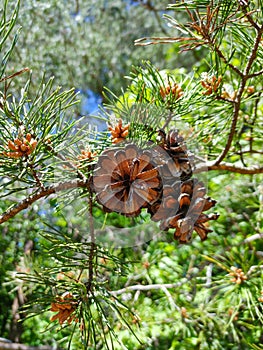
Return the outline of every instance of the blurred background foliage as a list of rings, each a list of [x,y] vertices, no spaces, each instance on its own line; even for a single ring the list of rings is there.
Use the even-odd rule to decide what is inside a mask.
[[[162,17],[164,13],[168,13],[167,7],[168,1],[134,1],[126,0],[110,1],[106,0],[92,1],[71,0],[67,1],[26,1],[21,2],[17,26],[23,27],[19,36],[19,43],[10,61],[10,69],[20,67],[29,67],[34,71],[33,82],[38,86],[39,76],[45,71],[47,77],[54,76],[57,82],[66,89],[74,87],[79,90],[90,99],[94,94],[96,98],[103,97],[103,89],[105,85],[114,92],[118,92],[127,85],[127,81],[124,77],[130,70],[132,65],[140,64],[142,59],[149,59],[160,68],[171,68],[180,66],[187,61],[186,68],[190,69],[193,62],[197,61],[202,54],[190,53],[181,57],[177,55],[178,48],[174,47],[167,48],[160,45],[154,47],[142,48],[133,46],[134,40],[144,36],[165,34],[170,29]],[[9,1],[10,5],[15,4],[15,1]]]
[[[45,345],[66,349],[70,342],[71,349],[135,349],[139,350],[168,349],[263,349],[263,300],[262,262],[263,256],[263,197],[262,174],[248,175],[214,170],[206,173],[205,178],[209,196],[217,200],[216,210],[220,215],[206,241],[202,242],[195,235],[192,244],[181,245],[174,241],[172,233],[161,233],[155,224],[147,221],[147,215],[134,224],[132,219],[113,214],[105,217],[100,207],[94,207],[96,222],[116,229],[131,227],[135,235],[150,235],[151,240],[132,248],[112,249],[100,248],[97,252],[98,294],[89,307],[78,307],[79,316],[84,315],[94,337],[85,343],[76,324],[60,328],[54,323],[50,323],[52,295],[70,289],[79,293],[87,280],[86,272],[82,272],[81,282],[77,277],[81,270],[85,271],[90,246],[85,241],[88,235],[86,192],[78,189],[50,199],[37,201],[32,206],[1,226],[0,288],[0,336],[32,346]],[[113,113],[127,122],[137,123],[137,108],[131,116],[131,106],[140,101],[139,108],[152,113],[150,117],[146,114],[145,120],[157,130],[170,118],[169,127],[181,127],[188,146],[197,155],[206,160],[214,159],[224,147],[233,110],[228,102],[203,94],[202,73],[222,74],[226,90],[230,96],[238,87],[241,79],[223,65],[216,64],[205,45],[180,54],[180,41],[164,45],[134,46],[134,40],[144,37],[176,37],[182,34],[169,16],[174,16],[179,24],[188,21],[187,14],[163,1],[77,1],[21,1],[18,16],[15,1],[9,0],[1,9],[1,58],[3,70],[1,77],[9,76],[29,66],[33,73],[24,72],[10,80],[0,81],[2,95],[14,98],[10,110],[30,123],[30,132],[43,140],[51,138],[54,149],[50,150],[44,141],[38,145],[36,158],[31,159],[42,171],[44,185],[72,178],[72,173],[65,160],[74,159],[87,142],[100,152],[110,144],[105,129],[98,136],[89,125],[95,125],[94,116],[87,114],[95,109],[100,101],[105,102],[105,109],[97,118],[104,124]],[[254,91],[245,95],[241,105],[237,133],[227,160],[234,165],[262,165],[262,104],[261,100],[262,76],[251,77]],[[23,199],[26,192],[34,189],[36,182],[30,163],[25,173],[23,161],[12,159],[1,163],[1,212]],[[228,61],[241,69],[246,61],[251,43],[250,31],[244,23],[243,29],[234,23],[231,39],[218,36],[226,52],[232,47]],[[1,115],[1,148],[20,126],[20,118],[6,118],[7,109]],[[163,99],[159,91],[167,82],[167,78],[180,85],[184,94],[182,99]],[[51,103],[44,106],[38,98],[41,84],[49,87],[45,99]],[[233,268],[242,270],[247,278],[238,283],[233,278]],[[140,129],[133,136],[147,139],[152,131]],[[241,154],[250,144],[251,136],[257,153]],[[262,19],[262,3],[258,1],[251,7],[260,9],[258,16]],[[256,69],[261,66],[262,48],[256,63]],[[256,105],[257,122],[252,131],[253,118]],[[54,114],[42,112],[52,110],[57,102],[59,107]],[[230,2],[222,1],[227,12],[231,10]],[[50,82],[51,77],[62,90],[56,90]],[[30,312],[37,315],[20,322]],[[80,93],[75,99],[72,88]],[[13,20],[6,22],[12,15],[15,10]],[[81,254],[77,263],[75,256]],[[83,102],[74,104],[79,99]]]

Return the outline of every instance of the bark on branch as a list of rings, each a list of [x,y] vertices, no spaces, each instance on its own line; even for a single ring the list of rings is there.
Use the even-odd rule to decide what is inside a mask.
[[[225,162],[216,165],[211,162],[210,162],[206,164],[202,164],[196,168],[194,172],[196,173],[200,173],[208,170],[209,171],[213,170],[226,171],[242,174],[251,174],[249,175],[258,174],[262,174],[263,172],[263,167],[259,167],[253,166],[251,167],[235,166],[231,163],[223,163]]]
[[[243,73],[242,72],[240,86],[237,93],[236,99],[234,102],[234,106],[233,115],[231,123],[230,130],[226,144],[220,155],[217,158],[214,163],[215,165],[219,165],[225,158],[229,151],[236,132],[236,128],[239,115],[240,108],[243,94],[245,90],[246,83],[250,77],[250,71],[253,64],[257,56],[258,47],[259,47],[261,39],[263,32],[263,25],[257,30],[257,35],[254,42],[252,50]]]
[[[158,284],[140,285],[136,285],[128,286],[119,290],[109,292],[111,293],[109,294],[115,295],[113,296],[119,295],[133,291],[142,291],[159,290],[157,289],[163,290],[163,288],[169,289],[174,288],[180,287],[180,286],[188,281],[188,279],[183,279],[181,282],[168,284]]]
[[[251,236],[246,238],[243,242],[243,244],[246,244],[259,239],[263,239],[263,233],[257,233]]]

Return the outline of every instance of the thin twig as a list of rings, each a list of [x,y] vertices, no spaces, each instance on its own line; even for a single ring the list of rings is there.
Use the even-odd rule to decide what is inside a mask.
[[[45,345],[41,346],[32,346],[19,343],[5,342],[0,342],[0,350],[51,350],[55,348],[52,346]]]
[[[170,305],[172,309],[176,310],[180,312],[181,310],[179,306],[175,303],[172,296],[166,287],[163,285],[161,289],[165,294],[166,295]]]
[[[19,71],[14,73],[14,74],[8,76],[1,79],[0,82],[1,82],[14,78],[16,76],[21,75],[21,74],[30,70],[28,67],[26,67]]]
[[[243,155],[248,153],[251,154],[263,154],[263,151],[253,150],[255,149],[250,149],[248,150],[244,150],[235,152],[236,155],[244,154]]]
[[[254,21],[251,15],[257,11],[257,10],[252,11],[248,12],[247,13],[246,8],[249,6],[240,6],[242,9],[242,11],[247,19],[254,28],[258,31],[260,30],[260,28],[258,24]]]
[[[218,46],[214,45],[214,48],[219,57],[221,58],[224,63],[234,71],[240,76],[243,77],[243,73],[235,66],[229,62],[222,52],[219,48]],[[213,44],[212,42],[211,44]]]
[[[246,66],[244,71],[244,75],[247,80],[249,76],[249,72],[255,59],[256,59],[257,55],[258,48],[261,42],[262,35],[263,31],[263,24],[259,29],[255,40],[254,45],[249,58]]]
[[[142,37],[144,38],[136,39],[134,42],[135,46],[146,46],[160,44],[168,44],[177,42],[188,41],[194,41],[197,39],[193,38],[189,38],[171,37]],[[148,41],[144,43],[143,41]]]
[[[189,279],[184,279],[181,281],[176,283],[166,284],[157,284],[139,285],[141,284],[129,286],[115,291],[111,291],[110,294],[115,295],[113,296],[119,295],[133,291],[138,291],[136,290],[143,291],[157,290],[159,289],[163,290],[163,288],[169,289],[181,287],[184,283],[188,282]]]
[[[255,40],[254,45],[249,58],[246,66],[241,76],[242,77],[240,86],[234,104],[234,111],[229,134],[228,137],[225,147],[221,153],[214,162],[214,165],[219,165],[223,159],[224,159],[228,152],[231,146],[236,130],[237,122],[241,103],[241,99],[245,88],[246,83],[249,78],[249,72],[255,59],[256,59],[258,47],[260,42],[263,31],[263,27],[262,25],[259,31],[258,30],[257,36]]]
[[[172,119],[173,115],[173,111],[171,109],[169,112],[169,115],[168,115],[164,124],[162,127],[164,129],[168,126]]]
[[[249,148],[251,152],[253,148],[253,140],[254,142],[253,132],[254,126],[257,118],[258,112],[258,107],[260,100],[261,96],[261,92],[259,92],[257,97],[255,101],[254,111],[254,115],[252,121],[249,126],[250,127],[250,131]]]
[[[249,79],[263,74],[263,70],[260,70],[260,71],[250,74],[247,76],[248,78]]]
[[[28,165],[31,170],[33,176],[36,182],[37,186],[43,190],[44,188],[44,186],[37,173],[35,169],[33,164],[29,162],[27,163]]]
[[[235,166],[231,163],[227,163],[213,164],[213,162],[209,162],[209,163],[199,165],[194,169],[194,173],[199,173],[207,171],[215,170],[224,171],[229,171],[234,173],[245,174],[262,174],[263,172],[263,167],[255,167],[257,166],[249,167]]]
[[[263,239],[263,233],[258,233],[251,236],[246,238],[246,239],[241,243],[246,244],[259,239]]]
[[[212,263],[207,266],[206,275],[206,282],[205,284],[206,288],[210,288],[211,287],[212,279],[213,263]]]
[[[256,270],[263,270],[263,265],[253,265],[253,267],[252,265],[246,274],[248,276]]]

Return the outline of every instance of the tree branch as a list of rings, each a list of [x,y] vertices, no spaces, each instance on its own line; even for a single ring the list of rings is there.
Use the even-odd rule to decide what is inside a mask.
[[[257,166],[250,167],[246,167],[238,166],[240,167],[235,166],[231,163],[223,163],[215,165],[213,162],[209,162],[204,165],[205,164],[202,164],[194,169],[194,173],[199,173],[207,171],[215,170],[224,171],[229,171],[234,173],[245,174],[259,174],[263,173],[263,167],[255,167]]]
[[[218,55],[226,65],[232,69],[234,71],[241,77],[243,77],[243,73],[235,66],[228,61],[228,60],[224,55],[217,45],[214,45],[213,41],[211,41],[210,44]]]
[[[262,239],[263,239],[263,233],[257,233],[251,236],[246,238],[242,243],[244,244],[249,243],[255,240]]]
[[[253,63],[257,56],[257,53],[259,45],[261,41],[263,30],[263,24],[257,31],[257,35],[255,40],[254,45],[249,58],[246,66],[244,72],[245,77],[246,75],[246,79],[248,79],[249,75],[249,72]]]
[[[12,218],[18,214],[20,212],[25,209],[26,209],[35,202],[40,199],[44,197],[46,197],[57,192],[80,187],[81,188],[87,188],[90,186],[89,185],[87,181],[79,180],[76,181],[70,181],[62,183],[59,183],[53,186],[46,187],[39,190],[30,196],[26,198],[5,212],[0,216],[0,224]]]
[[[252,120],[250,124],[249,122],[250,131],[249,146],[249,150],[252,151],[253,149],[253,143],[254,139],[253,135],[254,125],[255,125],[258,114],[258,108],[261,96],[261,92],[259,92],[255,101],[254,111],[254,115]]]
[[[242,11],[247,19],[254,28],[258,31],[260,30],[260,28],[258,24],[254,21],[251,15],[255,12],[257,11],[253,11],[247,12],[246,9],[248,6],[241,6],[242,10]]]
[[[190,279],[184,279],[180,282],[169,284],[158,284],[140,285],[141,284],[129,286],[115,291],[111,291],[110,294],[115,295],[113,296],[124,294],[122,293],[127,293],[131,291],[146,291],[155,290],[162,289],[160,290],[175,288],[179,287],[188,281]]]
[[[263,69],[259,71],[248,75],[248,77],[249,79],[263,74]]]
[[[179,306],[175,303],[172,296],[166,287],[163,285],[161,289],[165,294],[166,295],[170,305],[173,310],[176,310],[180,312],[181,310]]]
[[[30,69],[27,67],[19,71],[14,73],[14,74],[8,76],[1,79],[0,82],[6,81],[6,80],[14,78],[16,76],[20,75],[25,72],[28,72]]]
[[[231,124],[230,130],[227,141],[225,147],[221,153],[217,158],[214,163],[214,165],[219,165],[223,159],[224,159],[228,152],[231,146],[236,130],[237,122],[241,103],[241,99],[245,88],[246,83],[249,78],[249,72],[251,68],[253,63],[257,56],[257,52],[263,31],[263,27],[262,25],[258,31],[254,44],[254,45],[249,58],[246,66],[241,76],[241,83],[239,88],[238,91],[236,99],[234,102],[234,107],[233,116]],[[232,69],[234,68],[230,66]]]

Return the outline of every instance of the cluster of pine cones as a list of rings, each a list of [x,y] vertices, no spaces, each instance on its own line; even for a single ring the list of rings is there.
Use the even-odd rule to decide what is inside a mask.
[[[191,241],[193,229],[197,232],[201,240],[205,240],[210,230],[207,226],[207,222],[218,218],[218,214],[207,214],[203,213],[215,205],[216,201],[206,196],[206,190],[203,183],[197,179],[192,177],[192,168],[190,162],[189,155],[182,137],[176,129],[171,131],[167,134],[160,129],[157,143],[149,142],[145,148],[138,147],[134,142],[126,142],[123,147],[116,147],[105,150],[99,157],[93,175],[93,190],[96,194],[96,198],[106,212],[114,212],[133,217],[139,215],[144,207],[151,215],[152,220],[160,222],[160,229],[165,230],[173,229],[175,238],[182,244]]]

